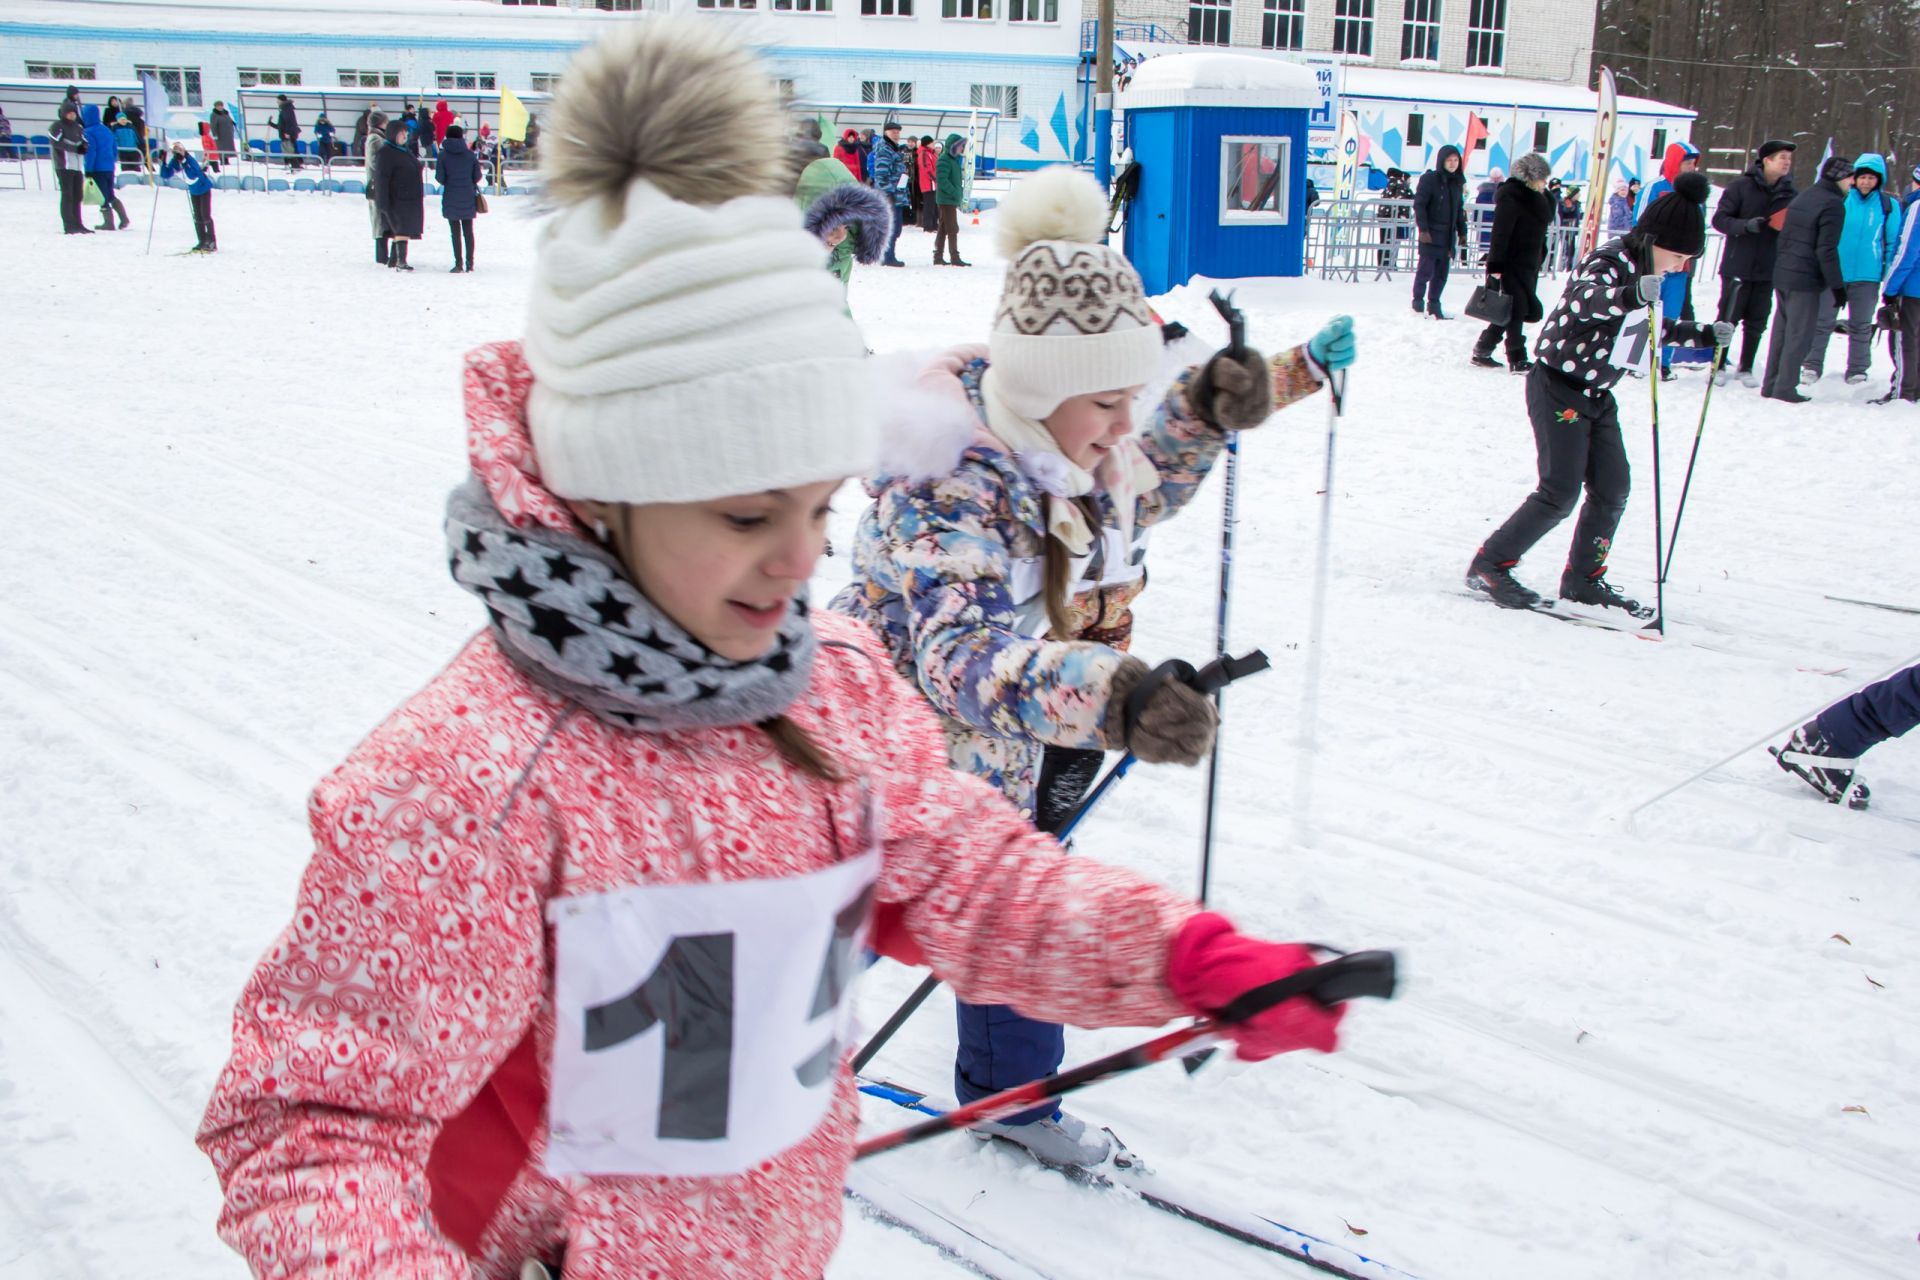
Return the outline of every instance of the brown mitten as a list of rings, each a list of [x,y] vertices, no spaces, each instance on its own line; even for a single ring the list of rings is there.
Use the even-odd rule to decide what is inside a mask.
[[[1215,354],[1188,385],[1188,400],[1196,414],[1222,430],[1237,431],[1260,426],[1274,411],[1272,380],[1267,357],[1249,347],[1238,360],[1223,350]]]
[[[1105,745],[1112,750],[1129,750],[1146,763],[1175,763],[1191,765],[1204,758],[1212,746],[1217,726],[1217,715],[1210,700],[1179,680],[1164,680],[1153,691],[1128,731],[1126,706],[1130,696],[1151,672],[1146,663],[1127,655],[1112,677],[1105,719]]]

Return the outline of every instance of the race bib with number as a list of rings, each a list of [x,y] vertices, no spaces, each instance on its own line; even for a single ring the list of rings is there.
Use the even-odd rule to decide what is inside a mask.
[[[548,1174],[709,1175],[738,1174],[797,1144],[819,1127],[832,1101],[834,1072],[850,1029],[849,990],[860,966],[880,858],[877,844],[861,856],[811,874],[775,879],[639,887],[554,900],[547,909],[555,934],[556,1027],[550,1076]]]
[[[1645,368],[1648,357],[1647,346],[1651,325],[1651,311],[1641,311],[1630,317],[1623,324],[1610,353],[1610,363],[1618,369],[1630,371]]]

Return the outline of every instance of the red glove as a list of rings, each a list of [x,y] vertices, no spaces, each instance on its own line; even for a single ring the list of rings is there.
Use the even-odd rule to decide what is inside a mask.
[[[1301,944],[1265,942],[1240,935],[1223,916],[1205,911],[1192,917],[1175,936],[1167,966],[1167,983],[1176,996],[1198,1015],[1211,1016],[1245,992],[1319,963],[1312,951]],[[1297,996],[1246,1020],[1223,1027],[1221,1032],[1235,1041],[1237,1058],[1256,1062],[1292,1050],[1310,1048],[1329,1053],[1337,1048],[1337,1030],[1345,1005],[1326,1006],[1309,996]]]

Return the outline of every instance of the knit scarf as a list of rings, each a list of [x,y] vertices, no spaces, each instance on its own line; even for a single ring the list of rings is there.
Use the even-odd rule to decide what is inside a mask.
[[[1022,472],[1049,496],[1046,503],[1048,530],[1074,557],[1087,555],[1093,536],[1080,504],[1066,499],[1082,497],[1097,487],[1104,488],[1130,534],[1136,495],[1159,485],[1159,473],[1131,435],[1122,440],[1095,471],[1086,470],[1065,456],[1045,423],[1018,414],[998,392],[990,365],[981,379],[980,390],[990,432],[1011,451]]]
[[[620,727],[654,731],[759,723],[784,713],[809,683],[817,642],[804,600],[796,596],[768,654],[738,663],[713,653],[668,617],[633,584],[614,555],[586,539],[536,524],[515,528],[501,513],[476,475],[450,494],[444,524],[452,577],[486,604],[496,642],[512,664],[535,682]]]

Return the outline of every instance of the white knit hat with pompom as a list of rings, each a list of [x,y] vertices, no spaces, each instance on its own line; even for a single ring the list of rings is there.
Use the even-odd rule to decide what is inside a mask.
[[[527,415],[543,482],[560,497],[636,504],[699,501],[870,473],[880,444],[863,342],[791,196],[787,126],[777,88],[752,52],[709,22],[651,17],[621,27],[575,57],[547,114],[540,150],[545,194],[561,209],[540,231],[524,348],[534,379]]]
[[[1035,421],[1044,419],[1069,397],[1145,385],[1162,365],[1162,333],[1147,304],[1140,276],[1120,252],[1101,243],[1108,211],[1099,187],[1090,177],[1067,166],[1040,169],[1020,182],[1002,208],[996,237],[1009,265],[989,342],[991,371],[998,393],[1014,411]]]

